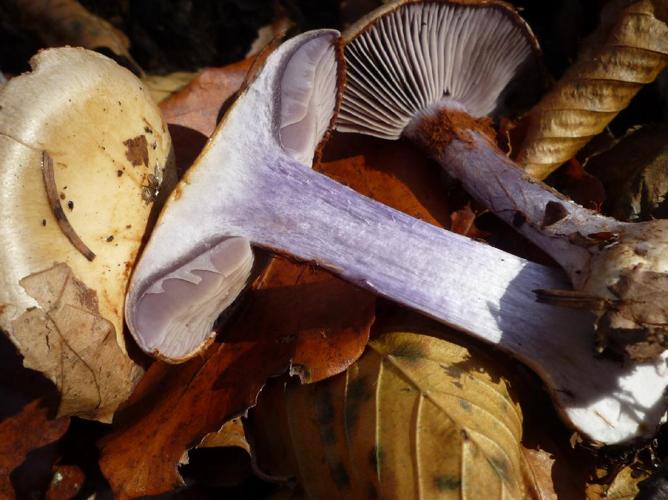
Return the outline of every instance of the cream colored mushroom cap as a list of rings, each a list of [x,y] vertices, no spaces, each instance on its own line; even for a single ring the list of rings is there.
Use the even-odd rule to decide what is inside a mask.
[[[101,316],[113,324],[118,343],[123,348],[123,309],[126,285],[144,233],[158,183],[171,153],[171,140],[159,110],[142,84],[132,73],[100,54],[80,48],[67,47],[41,51],[31,59],[32,72],[14,78],[0,88],[0,206],[3,210],[0,225],[0,327],[12,336],[13,324],[27,309],[39,305],[19,283],[23,278],[61,263],[68,265],[75,277],[96,292]],[[56,191],[65,214],[75,232],[97,257],[91,262],[71,243],[59,226],[48,199],[41,167],[44,150],[52,157]]]

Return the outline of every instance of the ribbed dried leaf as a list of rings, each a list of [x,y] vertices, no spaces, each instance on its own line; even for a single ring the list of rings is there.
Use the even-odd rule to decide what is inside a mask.
[[[533,176],[542,179],[569,159],[594,136],[602,131],[615,116],[628,105],[633,96],[646,84],[652,82],[668,63],[668,42],[667,9],[663,0],[621,0],[613,3],[596,32],[588,41],[576,61],[557,84],[531,111],[527,117],[527,134],[515,156],[517,160]]]
[[[494,364],[481,354],[458,345],[429,336],[410,333],[388,333],[371,342],[365,355],[345,373],[321,383],[304,386],[290,386],[285,393],[285,408],[290,441],[294,452],[298,477],[309,498],[520,498],[525,492],[522,473],[520,444],[522,429],[522,414],[509,395],[505,381],[494,373]],[[277,458],[258,448],[258,464],[273,473],[288,473],[289,455],[283,454],[283,464],[276,465]],[[281,427],[279,416],[272,419],[266,411],[259,426]]]

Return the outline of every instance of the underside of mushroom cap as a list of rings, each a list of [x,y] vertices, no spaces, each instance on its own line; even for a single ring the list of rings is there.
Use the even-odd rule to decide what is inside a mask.
[[[232,224],[225,215],[254,195],[251,188],[253,176],[261,175],[263,163],[284,156],[310,166],[318,145],[333,121],[338,98],[339,80],[338,31],[322,30],[303,34],[286,42],[268,57],[264,66],[228,112],[205,148],[167,201],[132,278],[126,305],[126,317],[131,332],[142,349],[169,362],[182,362],[199,352],[213,337],[213,322],[245,287],[253,264],[252,253],[242,224]]]
[[[381,7],[350,28],[344,35],[347,79],[336,129],[343,132],[357,132],[392,140],[397,139],[415,116],[439,107],[452,107],[476,117],[487,116],[502,108],[511,83],[520,75],[539,75],[536,40],[527,24],[505,3],[492,0],[429,0],[423,1],[405,0]]]

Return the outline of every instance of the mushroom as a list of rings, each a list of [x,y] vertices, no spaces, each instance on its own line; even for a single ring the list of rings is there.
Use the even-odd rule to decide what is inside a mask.
[[[307,167],[335,113],[339,76],[336,32],[325,30],[305,33],[285,43],[270,56],[256,78],[226,114],[212,138],[168,200],[132,276],[126,303],[126,318],[134,338],[143,349],[170,362],[180,362],[196,354],[213,338],[212,327],[218,315],[243,289],[251,268],[250,243],[315,263],[364,288],[394,300],[511,353],[539,372],[567,419],[585,435],[607,444],[652,434],[664,410],[662,398],[668,375],[652,364],[627,367],[592,356],[587,334],[591,329],[590,313],[536,303],[533,288],[559,288],[567,286],[562,273],[415,219],[365,197]]]
[[[45,372],[62,390],[61,412],[108,420],[116,406],[129,394],[139,369],[125,354],[123,310],[127,281],[143,237],[155,195],[171,153],[171,141],[160,112],[135,75],[108,58],[83,48],[44,49],[31,59],[32,72],[13,78],[0,88],[0,201],[3,219],[0,228],[0,327],[20,350],[26,366]]]
[[[345,57],[349,73],[336,129],[345,132],[358,132],[388,139],[407,136],[428,151],[450,175],[458,179],[472,196],[554,258],[568,274],[572,287],[538,291],[539,300],[554,304],[596,311],[597,350],[606,348],[636,360],[650,360],[660,355],[668,345],[668,220],[627,224],[585,209],[545,185],[531,179],[496,146],[488,117],[504,109],[522,75],[537,73],[536,41],[529,28],[506,3],[488,0],[477,2],[454,0],[449,1],[399,2],[383,6],[346,32]]]

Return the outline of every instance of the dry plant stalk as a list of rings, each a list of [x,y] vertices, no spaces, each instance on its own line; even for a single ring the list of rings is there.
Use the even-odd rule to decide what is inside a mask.
[[[534,177],[543,179],[562,164],[573,157],[580,148],[594,136],[601,132],[616,115],[626,107],[642,86],[653,81],[668,63],[668,3],[663,0],[644,0],[636,1],[622,0],[614,2],[603,14],[600,27],[585,44],[577,60],[560,80],[530,112],[527,118],[527,134],[516,155],[516,160]]]

